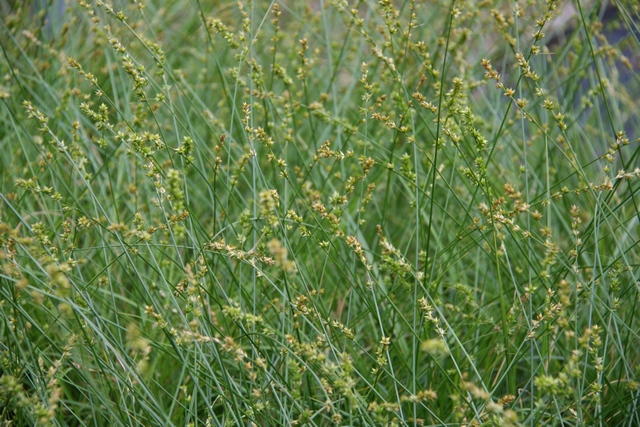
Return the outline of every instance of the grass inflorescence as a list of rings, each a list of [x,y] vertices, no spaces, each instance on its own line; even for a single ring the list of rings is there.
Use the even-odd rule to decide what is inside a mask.
[[[224,426],[232,425],[467,426],[640,426],[640,235],[639,6],[637,1],[471,0],[159,1],[71,1],[3,2],[0,29],[0,414],[1,425]]]

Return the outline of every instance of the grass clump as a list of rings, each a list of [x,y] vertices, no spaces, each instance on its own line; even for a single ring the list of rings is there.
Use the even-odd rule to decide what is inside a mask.
[[[0,83],[0,417],[4,425],[221,425],[430,425],[437,426],[640,425],[639,230],[639,39],[637,2],[471,1],[362,0],[189,2],[51,0],[30,5],[2,0]]]

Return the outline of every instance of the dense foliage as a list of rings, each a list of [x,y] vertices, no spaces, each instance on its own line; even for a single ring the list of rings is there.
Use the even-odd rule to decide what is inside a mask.
[[[640,6],[638,1],[472,0],[412,0],[66,1],[3,2],[0,29],[0,416],[3,426],[62,425],[112,426],[333,425],[535,426],[640,425],[640,168],[640,103]]]

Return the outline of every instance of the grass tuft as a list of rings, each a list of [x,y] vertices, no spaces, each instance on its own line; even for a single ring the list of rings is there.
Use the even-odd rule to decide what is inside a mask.
[[[0,0],[0,418],[3,426],[62,425],[124,426],[337,425],[362,426],[640,426],[640,226],[640,123],[638,117],[640,86],[640,6],[634,1],[364,0],[265,1],[61,1],[19,2]]]

